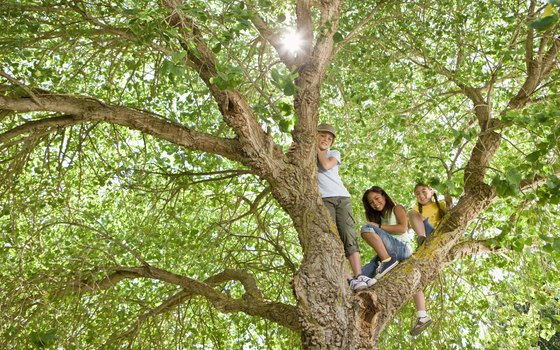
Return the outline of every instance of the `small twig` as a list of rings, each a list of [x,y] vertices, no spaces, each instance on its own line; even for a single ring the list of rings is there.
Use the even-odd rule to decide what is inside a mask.
[[[44,106],[43,105],[34,93],[27,86],[8,74],[2,70],[0,70],[0,76],[4,77],[5,78],[11,82],[15,84],[24,90],[35,103],[40,106]]]

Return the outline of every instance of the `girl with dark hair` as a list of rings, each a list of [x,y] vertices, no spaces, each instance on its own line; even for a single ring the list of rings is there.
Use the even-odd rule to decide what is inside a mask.
[[[410,237],[408,233],[408,221],[407,214],[403,206],[395,203],[392,199],[381,187],[373,186],[364,193],[362,200],[367,222],[361,229],[362,238],[376,251],[377,256],[362,268],[362,273],[372,278],[379,279],[395,267],[399,262],[411,256]],[[418,291],[413,297],[417,311],[418,318],[410,333],[416,335],[426,328],[432,321],[427,315],[423,291]]]
[[[362,198],[367,223],[361,229],[361,236],[375,251],[378,255],[370,263],[363,267],[362,272],[367,275],[374,276],[378,279],[383,276],[395,267],[399,261],[407,258],[411,255],[410,242],[410,237],[407,232],[408,228],[408,221],[405,209],[402,205],[397,205],[387,193],[380,186],[373,186],[365,192]]]

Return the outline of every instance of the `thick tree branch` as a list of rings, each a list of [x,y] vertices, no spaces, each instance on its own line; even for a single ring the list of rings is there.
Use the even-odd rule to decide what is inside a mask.
[[[146,278],[154,279],[182,287],[184,291],[161,305],[161,310],[164,311],[184,300],[199,296],[205,298],[218,310],[225,313],[243,312],[253,316],[258,316],[279,324],[295,331],[299,331],[300,327],[297,316],[297,310],[294,306],[265,300],[257,286],[253,277],[245,271],[237,270],[226,270],[202,282],[161,269],[149,266],[133,267],[118,266],[106,269],[108,275],[100,280],[87,280],[80,279],[70,283],[70,289],[62,290],[58,293],[59,296],[74,292],[89,292],[111,288],[119,282],[126,279]],[[246,292],[242,299],[236,299],[217,291],[213,287],[218,284],[228,282],[233,280],[240,281],[244,287]]]
[[[518,92],[510,101],[507,108],[514,109],[518,109],[524,107],[530,100],[531,96],[544,79],[548,77],[551,72],[557,57],[560,43],[560,38],[551,38],[552,42],[546,51],[543,49],[549,41],[546,37],[543,36],[539,50],[540,54],[529,62],[528,63],[527,76],[524,83]],[[527,40],[531,40],[530,36]],[[533,57],[532,55],[527,57]]]
[[[320,5],[319,34],[309,56],[303,55],[296,81],[297,91],[294,101],[295,113],[298,118],[292,134],[296,146],[291,154],[293,163],[308,164],[315,161],[315,152],[310,152],[316,140],[316,127],[318,123],[318,109],[320,101],[320,92],[325,73],[331,62],[334,42],[333,37],[338,29],[340,9],[342,2],[338,0],[332,1],[321,1]],[[298,30],[303,36],[305,42],[312,43],[313,39],[312,31],[313,27],[311,12],[311,0],[298,0],[296,9],[298,18]]]
[[[525,63],[527,72],[530,72],[532,68],[531,64],[533,60],[533,52],[534,40],[535,30],[529,26],[527,30],[527,37],[525,41]],[[528,22],[534,20],[535,16],[536,0],[531,0],[528,11],[527,20]]]
[[[469,241],[461,242],[454,246],[448,253],[445,258],[444,263],[446,264],[450,264],[456,261],[464,258],[468,256],[476,255],[486,253],[498,253],[504,250],[503,248],[497,247],[493,247],[488,240],[479,241],[475,240],[471,240]]]
[[[6,143],[12,141],[21,136],[54,131],[58,128],[94,121],[103,121],[131,128],[190,149],[221,155],[235,161],[248,165],[248,159],[244,157],[238,141],[233,139],[220,138],[203,133],[191,130],[181,125],[157,117],[149,113],[121,106],[110,106],[96,100],[79,96],[59,95],[36,95],[39,104],[28,98],[20,97],[8,97],[0,96],[0,109],[13,111],[18,113],[35,112],[52,112],[64,114],[63,116],[28,122],[21,125],[0,135],[0,143]]]
[[[297,31],[303,40],[303,45],[301,49],[302,53],[298,58],[297,65],[300,66],[306,63],[310,57],[313,44],[314,37],[313,32],[313,21],[311,11],[312,0],[297,0],[296,6],[297,26]]]
[[[139,316],[137,322],[130,326],[126,332],[121,334],[116,333],[108,339],[110,340],[106,343],[112,343],[120,339],[127,338],[132,338],[139,330],[142,324],[148,319],[172,310],[186,301],[196,296],[191,292],[185,289],[183,289],[172,295],[155,308],[148,311]],[[209,284],[218,284],[234,280],[240,281],[246,290],[246,294],[242,297],[246,300],[251,298],[255,298],[259,300],[263,299],[262,294],[258,288],[255,280],[252,275],[242,270],[236,270],[228,269],[207,279],[205,282]]]

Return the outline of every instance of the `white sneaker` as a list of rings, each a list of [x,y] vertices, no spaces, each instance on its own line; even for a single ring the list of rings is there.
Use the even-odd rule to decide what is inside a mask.
[[[370,278],[364,275],[360,275],[355,278],[361,281],[364,282],[365,282],[368,288],[372,287],[377,281],[378,280],[374,278]]]
[[[374,285],[377,281],[375,278],[370,278],[364,275],[360,275],[355,278],[351,280],[350,281],[350,287],[352,291],[356,292],[367,289]]]
[[[356,292],[367,289],[367,285],[366,283],[362,281],[357,279],[358,278],[354,278],[350,280],[350,287],[352,291]]]

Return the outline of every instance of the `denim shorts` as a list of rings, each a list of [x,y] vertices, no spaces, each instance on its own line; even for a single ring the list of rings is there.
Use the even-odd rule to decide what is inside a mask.
[[[426,237],[430,237],[429,236],[435,229],[429,222],[427,217],[423,222],[425,230],[425,233]]]
[[[390,256],[400,261],[404,260],[412,255],[409,245],[395,238],[390,234],[376,226],[370,224],[362,225],[360,232],[363,234],[376,234],[380,236],[387,251]],[[378,256],[374,256],[371,261],[362,267],[362,274],[363,274],[369,277],[374,277],[380,260],[379,260]]]

